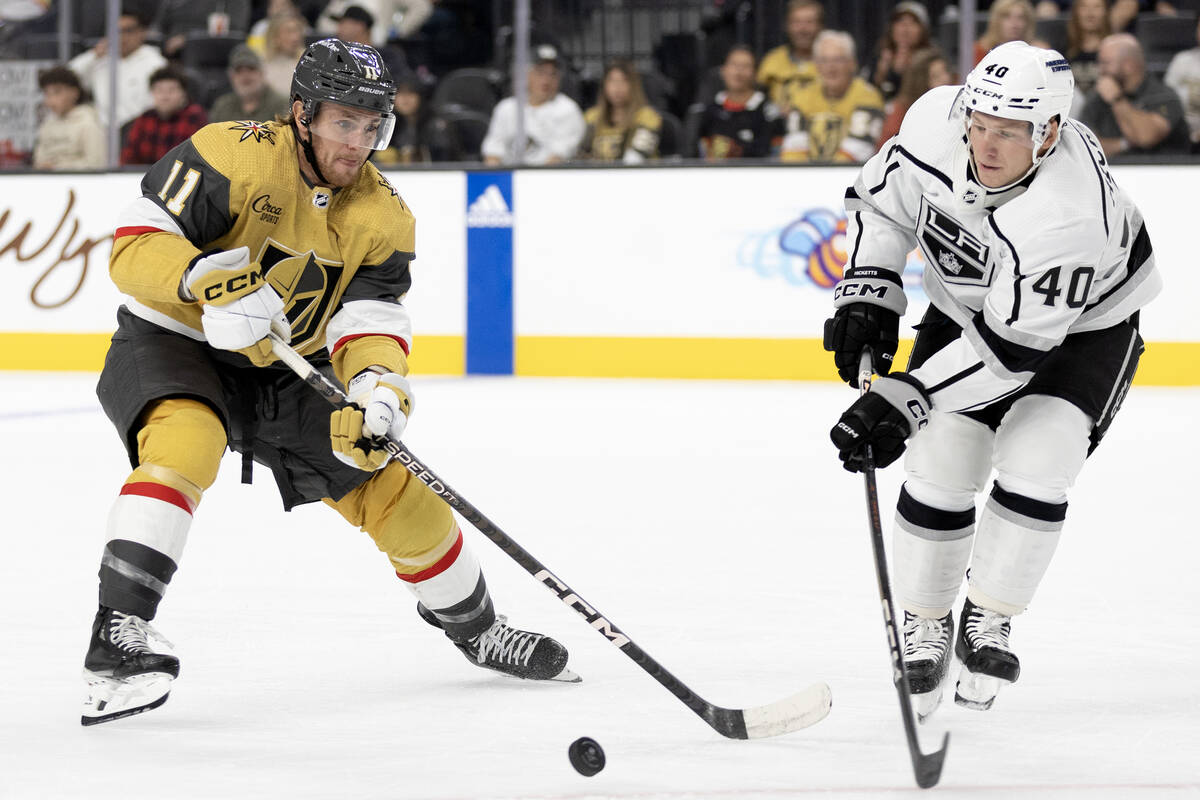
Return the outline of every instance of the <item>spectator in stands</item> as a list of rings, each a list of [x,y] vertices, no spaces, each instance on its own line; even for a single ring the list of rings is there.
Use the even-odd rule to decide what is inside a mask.
[[[543,44],[535,47],[531,55],[527,81],[528,100],[523,119],[525,142],[515,141],[518,107],[515,97],[503,98],[493,110],[488,130],[480,148],[486,164],[520,164],[541,165],[562,163],[574,156],[586,128],[581,109],[574,101],[559,91],[561,65],[557,49],[553,45]]]
[[[189,34],[214,35],[232,35],[245,36],[250,28],[251,0],[159,0],[159,10],[157,26],[163,37],[162,51],[170,59],[179,58]]]
[[[1200,152],[1200,46],[1175,54],[1167,70],[1164,82],[1180,96],[1191,137],[1193,152]],[[1196,32],[1197,43],[1200,45],[1200,20],[1198,20]]]
[[[296,65],[306,46],[305,37],[307,26],[305,19],[299,15],[280,14],[270,18],[265,36],[263,70],[266,83],[278,93],[290,97],[291,82]]]
[[[63,65],[41,72],[38,81],[43,94],[43,103],[47,113],[38,129],[34,146],[32,166],[36,169],[57,170],[99,169],[107,165],[105,132],[100,124],[98,116],[75,73]]]
[[[922,3],[906,0],[897,4],[892,10],[888,27],[878,46],[874,64],[868,66],[863,72],[863,76],[879,89],[886,103],[897,95],[903,74],[909,66],[914,53],[930,46],[930,25],[928,11]]]
[[[452,128],[443,120],[436,117],[424,100],[420,81],[414,73],[407,71],[392,75],[397,90],[393,102],[395,118],[393,133],[388,148],[374,153],[373,159],[379,167],[439,161],[456,161],[461,160]]]
[[[762,91],[755,88],[755,59],[753,51],[747,45],[735,45],[729,51],[721,68],[721,77],[725,88],[705,105],[698,129],[700,156],[709,161],[745,158],[765,158],[773,153],[779,138],[779,112]]]
[[[433,12],[433,2],[429,0],[332,0],[321,14],[317,21],[317,29],[321,34],[336,32],[339,22],[351,5],[358,5],[372,16],[368,43],[378,48],[387,44],[393,34],[399,38],[414,36]]]
[[[1047,45],[1035,42],[1035,12],[1029,0],[996,0],[990,8],[987,27],[984,33],[975,43],[973,64],[978,64],[986,53],[1000,44],[1011,41],[1018,40],[1044,47]]]
[[[264,14],[252,24],[246,38],[246,43],[260,55],[265,55],[266,47],[267,30],[273,17],[282,15],[287,16],[302,16],[302,15],[294,0],[268,0]]]
[[[1190,146],[1190,137],[1179,98],[1174,91],[1146,71],[1144,54],[1140,44],[1131,34],[1117,33],[1103,39],[1099,53],[1100,75],[1079,119],[1096,134],[1106,155],[1110,158],[1123,154],[1166,154],[1187,152]]]
[[[618,161],[628,164],[638,164],[658,157],[663,122],[660,114],[647,103],[639,74],[631,61],[619,60],[611,63],[604,72],[597,104],[588,110],[584,117],[587,127],[578,153],[581,158],[603,161]]]
[[[183,74],[174,67],[167,66],[155,71],[148,80],[154,106],[135,119],[126,137],[120,160],[122,165],[147,165],[155,163],[174,147],[188,138],[207,123],[206,111],[197,103],[191,102]]]
[[[812,48],[816,37],[822,30],[824,23],[824,5],[817,0],[789,0],[785,20],[785,26],[788,42],[769,51],[764,57],[757,73],[757,82],[767,90],[769,100],[778,108],[783,110],[793,90],[804,86],[816,80],[816,70],[812,62]]]
[[[276,92],[266,83],[260,58],[247,44],[240,44],[231,52],[228,71],[231,91],[218,97],[214,102],[208,116],[210,122],[219,122],[248,120],[257,121],[271,121],[278,115],[286,115],[290,107],[289,97]]]
[[[1113,32],[1122,32],[1127,31],[1134,26],[1136,18],[1139,13],[1153,13],[1172,16],[1177,14],[1177,9],[1173,3],[1162,0],[1114,0],[1110,10],[1110,25]]]
[[[817,82],[795,92],[787,115],[781,157],[785,161],[844,162],[862,163],[875,153],[884,115],[883,99],[878,90],[856,75],[857,67],[855,44],[851,34],[827,29],[818,36],[814,46],[814,59],[818,72]]]
[[[1094,87],[1099,74],[1098,54],[1101,41],[1111,33],[1107,0],[1074,0],[1067,25],[1067,46],[1065,54],[1070,63],[1075,83],[1077,101],[1072,107],[1072,116],[1078,116],[1087,97]]]
[[[892,103],[883,124],[883,128],[878,140],[876,149],[881,148],[886,141],[898,133],[905,114],[910,106],[923,94],[933,88],[956,83],[956,78],[944,54],[937,47],[929,47],[916,52],[912,56],[909,66],[901,80],[899,91]]]
[[[152,105],[149,84],[149,76],[167,63],[159,49],[145,43],[151,18],[145,10],[131,6],[124,6],[118,20],[119,44],[120,52],[116,68],[117,78],[117,100],[115,115],[118,125],[124,126]],[[110,96],[110,72],[113,60],[108,53],[108,39],[102,39],[91,49],[77,56],[68,63],[68,67],[80,78],[81,84],[95,97],[95,106],[102,123],[106,124],[113,111],[113,102]]]

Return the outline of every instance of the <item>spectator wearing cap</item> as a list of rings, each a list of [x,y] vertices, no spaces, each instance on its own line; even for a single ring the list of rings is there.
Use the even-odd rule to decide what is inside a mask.
[[[123,8],[118,18],[119,52],[116,64],[117,91],[115,114],[118,125],[123,126],[150,107],[152,103],[148,80],[152,73],[166,65],[166,60],[158,49],[146,43],[150,18],[143,10],[129,6]],[[81,84],[95,97],[95,107],[103,124],[107,123],[114,106],[110,93],[110,76],[114,61],[107,51],[108,39],[102,39],[93,48],[78,55],[68,63],[68,67],[79,77]]]
[[[738,44],[729,49],[720,71],[724,88],[711,98],[705,107],[697,129],[701,157],[709,161],[748,158],[763,158],[771,154],[778,138],[778,112],[763,92],[755,88],[755,62],[753,50],[749,46]]]
[[[1186,153],[1190,146],[1190,139],[1180,98],[1174,91],[1146,71],[1144,53],[1138,40],[1129,33],[1112,34],[1102,42],[1099,53],[1100,75],[1079,119],[1092,130],[1098,138],[1106,156],[1111,158],[1124,154],[1161,154]]]
[[[757,73],[757,83],[766,89],[769,100],[779,109],[784,110],[793,90],[803,87],[816,80],[816,69],[812,62],[813,44],[824,25],[824,5],[817,0],[789,0],[784,23],[788,42],[769,51],[764,57]]]
[[[248,45],[240,44],[231,52],[228,71],[231,91],[222,95],[215,100],[208,116],[210,122],[246,121],[271,121],[278,115],[286,115],[290,106],[289,98],[275,91],[266,83],[260,58]]]
[[[548,43],[534,47],[528,72],[528,100],[523,117],[525,142],[516,142],[518,105],[515,97],[508,97],[500,101],[494,108],[487,133],[481,146],[484,162],[490,164],[518,164],[541,165],[561,163],[575,156],[586,127],[581,109],[573,100],[560,92],[560,59],[556,48]]]
[[[63,65],[42,72],[39,76],[39,85],[43,94],[43,104],[47,113],[37,131],[33,154],[33,167],[37,169],[52,170],[98,169],[106,166],[106,145],[105,134],[95,110],[75,73]]]
[[[336,32],[339,21],[351,7],[356,5],[368,13],[371,19],[369,38],[365,43],[370,43],[378,49],[387,44],[392,37],[405,38],[415,35],[433,12],[433,2],[429,0],[332,0],[321,14],[317,21],[317,31],[323,34],[332,34]]]
[[[882,97],[877,89],[860,77],[856,77],[857,67],[854,38],[845,32],[826,30],[819,35],[814,47],[814,59],[818,72],[818,81],[795,93],[786,120],[786,130],[781,149],[782,160],[793,161],[862,163],[874,154],[882,127],[884,108]]]
[[[121,165],[149,165],[155,163],[174,147],[187,139],[207,123],[206,113],[199,104],[190,101],[185,78],[176,68],[162,67],[150,76],[149,83],[154,106],[136,118],[128,132],[121,154]]]
[[[892,11],[888,26],[878,45],[874,63],[863,70],[862,76],[879,89],[886,104],[898,94],[903,74],[910,64],[914,53],[930,46],[930,25],[928,11],[922,3],[906,0],[897,4]]]

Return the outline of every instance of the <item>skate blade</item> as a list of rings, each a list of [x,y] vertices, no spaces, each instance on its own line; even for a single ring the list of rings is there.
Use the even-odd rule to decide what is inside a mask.
[[[943,694],[940,684],[939,687],[933,691],[912,695],[912,702],[913,710],[919,723],[924,723],[940,706]]]
[[[990,709],[1001,687],[1011,682],[981,673],[972,673],[964,666],[960,673],[955,694],[955,703],[960,706],[974,710],[984,711]]]
[[[557,682],[578,683],[582,681],[581,677],[568,668],[564,667],[562,671],[548,680]]]
[[[81,718],[81,725],[90,726],[139,714],[159,707],[167,701],[173,677],[167,673],[153,672],[122,679],[114,679],[84,670],[84,676],[88,686],[88,693]]]

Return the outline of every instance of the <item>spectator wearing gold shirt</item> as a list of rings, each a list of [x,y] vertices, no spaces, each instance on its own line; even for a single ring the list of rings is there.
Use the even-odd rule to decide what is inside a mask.
[[[620,161],[627,164],[638,164],[658,157],[662,125],[661,116],[647,103],[639,74],[629,61],[619,60],[609,64],[605,71],[597,104],[585,113],[586,130],[578,154],[579,158],[600,161]]]
[[[769,51],[763,58],[756,77],[758,84],[765,88],[770,101],[781,110],[785,109],[793,91],[816,81],[817,71],[812,61],[814,41],[824,26],[824,6],[817,0],[789,0],[785,17],[785,26],[788,42]]]
[[[818,73],[818,80],[792,93],[781,149],[781,161],[838,162],[862,163],[874,154],[884,115],[883,99],[879,91],[861,78],[855,76],[857,64],[854,40],[848,33],[826,30],[819,35],[814,45],[814,60]]]

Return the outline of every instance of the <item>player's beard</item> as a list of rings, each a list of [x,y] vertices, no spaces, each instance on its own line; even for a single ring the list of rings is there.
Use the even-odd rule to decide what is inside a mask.
[[[319,150],[316,154],[320,172],[328,181],[333,188],[342,188],[352,185],[356,180],[371,151],[364,148],[348,147],[339,144],[328,148],[322,148],[325,152]]]

